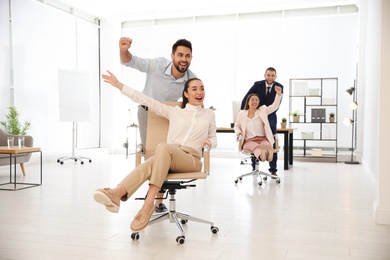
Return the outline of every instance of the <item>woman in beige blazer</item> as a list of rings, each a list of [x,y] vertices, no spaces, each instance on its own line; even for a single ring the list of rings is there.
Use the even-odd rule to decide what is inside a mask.
[[[278,86],[274,86],[277,93],[276,97],[272,105],[268,106],[260,106],[260,100],[257,94],[251,94],[247,97],[244,110],[238,111],[237,119],[235,123],[234,130],[238,138],[242,138],[243,142],[242,149],[247,150],[254,154],[260,161],[272,161],[273,152],[268,151],[272,148],[275,141],[268,121],[268,115],[278,109],[282,98],[282,89]]]

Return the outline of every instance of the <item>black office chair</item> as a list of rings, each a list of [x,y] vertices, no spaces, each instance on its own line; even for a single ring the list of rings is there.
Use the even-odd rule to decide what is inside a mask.
[[[279,176],[274,176],[269,173],[265,172],[259,170],[259,164],[260,162],[253,153],[250,152],[242,149],[242,145],[243,141],[242,138],[238,138],[239,144],[239,148],[240,152],[247,156],[250,156],[251,159],[252,171],[241,175],[236,178],[235,182],[236,184],[244,178],[244,177],[254,175],[258,178],[258,185],[262,187],[263,181],[267,181],[268,177],[275,179],[277,184],[280,184],[281,181]],[[278,142],[278,138],[277,135],[274,135],[275,141],[275,148],[271,150],[269,150],[276,154],[279,150]],[[267,148],[263,148],[261,149],[265,149]]]

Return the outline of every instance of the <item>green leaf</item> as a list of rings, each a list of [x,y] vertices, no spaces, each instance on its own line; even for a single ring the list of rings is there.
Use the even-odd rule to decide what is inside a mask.
[[[30,122],[26,120],[23,125],[20,123],[19,118],[20,115],[16,108],[17,107],[11,106],[7,115],[5,115],[6,120],[0,122],[6,132],[13,135],[25,135],[27,134],[27,130],[31,128],[31,124]]]

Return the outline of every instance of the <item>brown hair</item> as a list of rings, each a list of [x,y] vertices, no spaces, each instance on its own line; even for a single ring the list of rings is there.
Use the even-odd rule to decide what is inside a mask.
[[[268,71],[269,71],[277,73],[275,68],[271,67],[268,67],[265,72],[266,74],[267,72]]]
[[[175,53],[178,46],[183,46],[189,48],[191,51],[192,53],[192,46],[191,42],[185,39],[180,39],[176,41],[177,42],[173,44],[172,49],[172,54],[174,54]]]

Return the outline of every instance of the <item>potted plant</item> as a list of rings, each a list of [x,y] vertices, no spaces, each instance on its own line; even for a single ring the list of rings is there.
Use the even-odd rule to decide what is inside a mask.
[[[4,128],[4,129],[8,134],[17,135],[25,135],[27,134],[27,130],[31,127],[31,125],[30,121],[26,120],[23,124],[23,125],[20,123],[19,118],[20,115],[16,108],[17,107],[11,106],[8,113],[5,117],[6,117],[6,120],[0,122],[0,123]]]
[[[281,120],[281,128],[286,128],[287,122],[287,120],[284,116]]]
[[[292,118],[293,116],[293,123],[298,123],[300,120],[300,115],[298,110],[293,111],[291,113]]]
[[[333,112],[329,114],[329,122],[333,123],[335,120],[335,112],[334,114]]]

